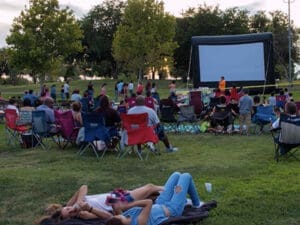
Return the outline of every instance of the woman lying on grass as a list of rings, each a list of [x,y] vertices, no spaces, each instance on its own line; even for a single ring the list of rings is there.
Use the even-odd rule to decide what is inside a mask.
[[[125,204],[122,202],[115,203],[115,207],[126,211],[120,215],[116,215],[107,220],[106,225],[157,225],[168,219],[170,217],[174,217],[181,216],[183,212],[184,208],[186,204],[186,198],[187,192],[190,196],[194,207],[200,207],[200,201],[192,176],[188,173],[184,173],[174,172],[168,179],[164,187],[164,191],[162,191],[156,200],[154,205],[150,199],[141,200],[132,202]]]
[[[53,220],[54,223],[58,223],[65,219],[72,218],[90,219],[97,218],[108,219],[112,217],[112,215],[117,213],[112,206],[112,202],[118,201],[127,203],[153,197],[158,195],[160,191],[162,191],[164,187],[148,184],[141,187],[129,191],[121,189],[117,189],[109,193],[100,194],[92,195],[87,195],[88,191],[87,185],[82,185],[76,193],[72,197],[65,206],[58,204],[52,204],[47,207],[45,211],[46,215],[37,221],[38,224],[42,224],[43,221],[47,219]]]

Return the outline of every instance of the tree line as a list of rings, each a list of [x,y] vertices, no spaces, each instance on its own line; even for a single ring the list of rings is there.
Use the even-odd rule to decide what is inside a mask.
[[[142,78],[144,73],[158,74],[161,79],[168,72],[178,77],[187,78],[190,55],[191,37],[203,35],[228,35],[265,32],[272,32],[274,37],[274,60],[275,70],[279,78],[287,78],[288,70],[288,17],[284,12],[280,11],[267,12],[263,11],[252,12],[235,7],[223,10],[216,6],[211,6],[204,4],[194,8],[190,8],[183,12],[181,17],[177,18],[165,11],[163,2],[155,0],[106,0],[100,4],[95,6],[81,19],[76,19],[73,11],[68,8],[60,9],[58,0],[30,0],[28,5],[14,20],[9,34],[6,39],[8,47],[0,49],[0,74],[5,73],[13,77],[21,73],[29,73],[36,81],[55,80],[58,75],[62,76],[66,79],[70,77],[75,77],[79,74],[103,76],[116,78],[121,75]],[[296,45],[298,38],[299,32],[292,23],[291,29],[292,45],[292,60],[296,63],[299,59],[299,50]]]

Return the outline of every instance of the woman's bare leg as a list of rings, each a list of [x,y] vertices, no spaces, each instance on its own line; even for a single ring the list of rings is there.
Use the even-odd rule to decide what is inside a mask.
[[[143,186],[130,191],[129,192],[131,196],[132,196],[135,201],[140,200],[146,199],[147,198],[155,193],[162,191],[163,191],[164,187],[163,186],[159,186],[151,184],[147,184]]]

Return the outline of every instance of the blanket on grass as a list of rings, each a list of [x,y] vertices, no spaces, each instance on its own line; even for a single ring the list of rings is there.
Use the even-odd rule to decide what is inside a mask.
[[[194,208],[190,206],[186,206],[182,215],[177,217],[171,217],[167,220],[160,224],[161,225],[173,225],[190,224],[194,224],[199,222],[205,218],[209,217],[209,211],[214,208],[217,207],[217,201],[213,200],[203,204],[200,208]],[[75,218],[71,219],[67,219],[58,224],[55,224],[53,220],[49,219],[44,220],[41,224],[42,225],[105,225],[105,220],[101,219],[92,219],[86,220]]]

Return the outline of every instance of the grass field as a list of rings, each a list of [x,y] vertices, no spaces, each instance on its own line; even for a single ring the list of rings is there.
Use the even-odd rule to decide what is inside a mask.
[[[40,148],[32,149],[24,149],[8,146],[3,123],[0,127],[0,225],[16,225],[33,224],[34,220],[40,217],[46,204],[56,202],[62,203],[66,202],[81,184],[88,184],[90,193],[99,193],[108,191],[116,187],[133,188],[148,183],[162,184],[173,171],[190,172],[193,176],[202,200],[207,201],[213,199],[218,200],[218,207],[210,212],[210,216],[200,224],[209,225],[300,225],[300,162],[292,159],[276,163],[273,159],[273,152],[274,148],[271,135],[267,133],[259,136],[221,135],[216,136],[212,134],[169,134],[170,139],[173,145],[179,147],[179,151],[175,153],[163,153],[159,156],[151,155],[147,161],[141,161],[136,157],[131,155],[121,160],[116,159],[114,154],[107,154],[103,160],[97,160],[94,155],[88,153],[81,157],[76,154],[78,148],[72,147],[60,151],[53,142],[52,149],[46,151]],[[13,89],[6,88],[4,92],[21,92],[26,87],[17,87]],[[167,92],[166,88],[167,82],[158,84],[158,90],[162,89],[163,96]],[[204,182],[212,182],[212,193],[206,192]],[[70,84],[86,87],[86,83],[75,83]],[[298,92],[293,96],[299,96]],[[159,145],[163,150],[163,144]]]

